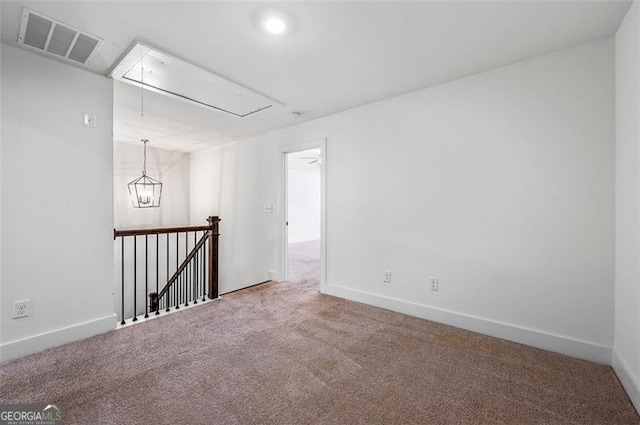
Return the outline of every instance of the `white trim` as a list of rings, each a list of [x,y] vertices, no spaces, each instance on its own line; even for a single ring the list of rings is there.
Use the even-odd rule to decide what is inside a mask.
[[[124,325],[119,322],[117,324],[116,329],[121,329],[135,325],[158,318],[165,317],[170,314],[177,313],[196,307],[220,300],[223,298],[220,294],[217,298],[211,299],[208,298],[204,301],[198,300],[197,304],[192,302],[192,303],[188,305],[182,304],[179,305],[180,308],[170,307],[168,313],[165,309],[161,309],[159,314],[156,315],[155,312],[149,312],[147,317],[145,319],[145,314],[141,314],[137,316],[137,320],[135,322],[131,319],[126,319]]]
[[[321,156],[322,160],[321,165],[321,240],[320,269],[320,292],[324,293],[326,289],[326,280],[327,268],[326,261],[327,231],[327,170],[326,166],[328,162],[327,147],[327,139],[323,138],[320,142]]]
[[[281,281],[287,281],[289,277],[288,260],[288,181],[288,160],[287,153],[289,152],[281,151],[282,170],[282,184],[281,189],[283,194],[282,197],[282,217],[281,224],[282,228],[281,265]]]
[[[631,369],[615,347],[614,347],[612,355],[612,365],[613,369],[626,392],[635,407],[636,411],[640,413],[640,384],[631,372]]]
[[[86,338],[112,330],[116,330],[117,320],[115,313],[103,317],[65,327],[56,329],[39,334],[5,343],[0,346],[0,364],[26,355],[35,353],[43,350]]]
[[[281,146],[281,153],[290,153],[303,151],[313,149],[322,149],[321,153],[322,161],[323,166],[325,159],[322,155],[326,146],[326,138],[321,138],[323,139],[318,139],[303,141],[291,144]]]
[[[281,249],[281,264],[282,270],[281,274],[283,281],[288,278],[288,257],[287,253],[288,237],[287,227],[284,223],[288,220],[287,213],[287,205],[288,201],[287,196],[287,158],[286,154],[290,153],[319,148],[322,160],[320,165],[321,175],[321,203],[320,268],[320,292],[324,293],[326,284],[326,215],[326,185],[327,143],[327,138],[312,140],[281,146],[280,152],[281,156],[282,184],[280,188],[283,192],[282,218],[281,223],[282,230]]]
[[[408,301],[388,297],[335,285],[327,285],[324,293],[331,295],[409,315],[500,338],[550,351],[610,366],[612,351],[610,347],[598,344],[500,322],[456,312],[428,306]]]

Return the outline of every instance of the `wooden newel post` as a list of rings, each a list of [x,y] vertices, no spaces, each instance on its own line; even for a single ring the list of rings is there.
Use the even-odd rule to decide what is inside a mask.
[[[218,216],[209,216],[207,220],[209,223],[209,256],[208,295],[210,299],[218,298],[219,294],[218,285],[218,239],[219,233],[218,224],[220,220]]]

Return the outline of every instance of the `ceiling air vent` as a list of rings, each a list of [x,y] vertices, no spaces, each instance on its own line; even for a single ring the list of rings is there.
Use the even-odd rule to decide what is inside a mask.
[[[83,64],[88,64],[104,42],[104,40],[66,25],[29,9],[25,8],[23,11],[18,43],[33,49]]]

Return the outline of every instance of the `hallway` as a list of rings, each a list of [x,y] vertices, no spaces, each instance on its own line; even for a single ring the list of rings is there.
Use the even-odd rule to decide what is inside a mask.
[[[320,240],[292,243],[289,244],[289,282],[294,283],[314,283],[319,285],[320,281]]]

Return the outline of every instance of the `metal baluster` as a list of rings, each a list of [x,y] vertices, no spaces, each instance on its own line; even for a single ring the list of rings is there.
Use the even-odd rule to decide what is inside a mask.
[[[167,282],[168,282],[169,276],[169,263],[170,265],[169,256],[169,248],[170,242],[169,244],[170,236],[168,232],[166,235],[166,271],[167,269],[166,278]],[[165,300],[166,312],[170,312],[170,302],[171,290],[168,290],[165,294],[166,298]]]
[[[156,294],[159,294],[159,234],[156,234]],[[157,315],[159,315],[160,305],[158,299],[158,306],[155,313]]]
[[[137,321],[137,266],[137,236],[134,235],[134,290],[134,299],[133,322]]]
[[[185,267],[182,272],[181,274],[182,278],[181,288],[181,294],[184,306],[188,306],[187,302],[186,301],[186,295],[185,291],[187,283],[188,274],[187,273],[187,268]],[[188,253],[188,233],[185,233],[185,260]]]
[[[190,294],[191,292],[190,287],[191,289],[193,279],[191,273],[191,267],[190,267],[193,260],[193,258],[192,258],[187,265],[187,285],[186,290],[187,302],[190,298],[193,301]],[[195,245],[195,240],[194,242],[194,247]],[[188,235],[187,238],[188,240]]]
[[[197,297],[198,299],[197,290],[198,284],[197,275],[196,271],[198,270],[197,267],[197,251],[194,255],[192,262],[192,280],[193,284],[192,291],[193,303],[197,305]],[[197,231],[194,231],[194,250],[197,243]]]
[[[190,287],[191,289],[193,278],[192,280],[191,271],[191,265],[193,261],[193,257],[187,264],[185,269],[186,271],[187,278],[186,280],[187,284],[185,288],[187,302],[189,302],[189,300],[194,301],[191,297],[191,292]]]
[[[197,260],[196,264],[197,284],[197,290],[195,295],[193,296],[197,299],[199,297],[201,280],[200,274],[201,252],[201,247],[198,251],[196,256]]]
[[[196,256],[198,260],[196,263],[196,274],[198,277],[198,289],[196,293],[195,297],[198,298],[198,294],[200,294],[200,285],[202,284],[202,280],[200,274],[200,256],[202,251],[202,247],[200,247]]]
[[[124,235],[121,238],[121,282],[122,286],[121,293],[121,311],[122,315],[121,319],[121,325],[126,325],[125,318],[125,271],[124,246],[125,246],[124,239]]]
[[[179,233],[176,233],[176,273],[179,267],[179,258],[178,260],[179,254]],[[176,287],[176,282],[174,282],[174,292],[176,304],[175,309],[179,309],[179,293],[177,285]],[[179,277],[178,275],[178,279],[179,281]]]
[[[193,283],[192,281],[192,297],[195,302],[197,299],[197,278],[196,274],[197,266],[196,267],[197,261],[197,251],[194,255],[192,262],[192,269],[191,271]],[[194,251],[195,249],[198,241],[197,236],[197,231],[194,231]]]
[[[185,306],[188,306],[188,293],[189,279],[188,264],[187,264],[184,270],[184,286],[183,290],[185,303]],[[189,233],[185,231],[185,261],[188,255],[188,245],[189,239],[188,237]]]
[[[184,269],[183,292],[185,302],[185,306],[188,306],[188,286],[189,282],[188,263]],[[185,262],[188,255],[188,243],[189,241],[188,232],[185,232]]]
[[[186,269],[183,269],[181,273],[180,274],[181,280],[179,288],[181,300],[181,304],[185,304],[184,290],[184,286],[186,283]],[[188,241],[186,235],[187,235],[185,232],[185,251],[186,253],[187,245]],[[186,260],[186,256],[185,254],[185,258]]]
[[[148,295],[148,235],[145,235],[145,299],[145,318],[148,318],[148,305],[147,301]]]
[[[203,284],[202,285],[202,291],[203,296],[202,301],[205,302],[206,284],[207,281],[206,276],[206,256],[207,244],[205,243],[202,248],[202,279]]]
[[[194,302],[196,297],[194,289],[195,281],[195,277],[193,273],[193,269],[195,262],[195,254],[194,252],[194,256],[191,258],[189,266],[190,266],[190,289],[189,287],[190,295],[190,299]],[[193,249],[195,249],[195,246],[197,242],[197,238],[194,232],[194,244]]]

